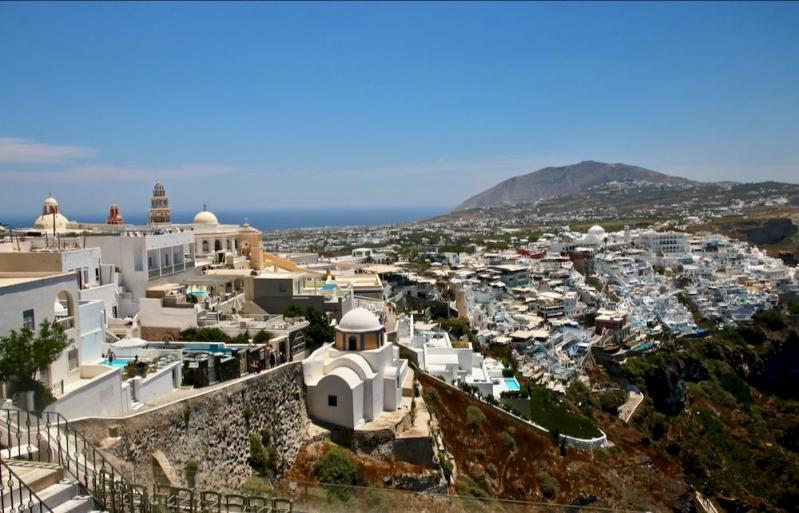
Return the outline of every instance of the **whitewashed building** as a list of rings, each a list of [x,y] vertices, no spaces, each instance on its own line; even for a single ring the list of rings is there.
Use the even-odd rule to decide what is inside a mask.
[[[401,405],[403,383],[409,375],[408,361],[399,358],[399,348],[386,341],[385,328],[374,314],[363,308],[354,308],[344,315],[336,328],[335,340],[314,351],[303,363],[304,382],[307,388],[307,408],[310,416],[315,420],[325,424],[348,429],[355,429],[367,422],[375,420],[384,412],[395,412]]]

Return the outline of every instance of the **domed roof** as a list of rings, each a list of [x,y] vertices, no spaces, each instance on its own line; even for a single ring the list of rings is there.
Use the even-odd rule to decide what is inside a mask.
[[[52,233],[54,226],[56,232],[62,233],[67,231],[68,219],[63,215],[59,213],[53,214],[45,214],[38,216],[34,222],[34,228]]]
[[[605,235],[605,231],[604,228],[599,225],[593,225],[590,229],[589,227],[588,233],[600,237]]]
[[[206,209],[205,204],[202,210],[194,217],[193,224],[203,224],[214,225],[219,224],[217,217],[211,212]]]
[[[378,331],[384,328],[383,326],[375,315],[367,309],[359,307],[351,310],[343,316],[337,327],[337,330],[348,333],[361,333]]]
[[[57,208],[59,205],[56,199],[54,198],[49,194],[48,193],[48,197],[44,200],[43,205],[44,207],[48,206],[55,207]]]

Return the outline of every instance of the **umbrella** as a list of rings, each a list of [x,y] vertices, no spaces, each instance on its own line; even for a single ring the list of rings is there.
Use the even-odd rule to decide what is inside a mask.
[[[140,338],[124,338],[112,344],[112,347],[119,349],[128,348],[140,348],[145,346],[148,342]]]

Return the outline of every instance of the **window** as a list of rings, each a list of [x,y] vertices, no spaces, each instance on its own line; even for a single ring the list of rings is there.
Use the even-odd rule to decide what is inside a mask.
[[[99,267],[96,267],[95,270],[95,281],[99,283],[100,281],[100,271]]]
[[[331,407],[337,407],[337,396],[335,395],[328,395],[328,406]]]
[[[33,308],[28,310],[24,310],[22,314],[23,316],[23,328],[27,328],[31,330],[35,330],[35,321],[34,312]]]
[[[68,356],[68,370],[71,371],[77,369],[79,366],[78,353],[78,349],[75,347],[69,349],[67,354]]]
[[[348,349],[351,351],[356,351],[357,349],[357,338],[354,336],[350,336],[348,340]]]

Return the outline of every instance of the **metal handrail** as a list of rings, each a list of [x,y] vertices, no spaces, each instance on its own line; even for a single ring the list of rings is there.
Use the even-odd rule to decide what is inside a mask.
[[[148,495],[147,488],[132,482],[78,431],[71,427],[69,421],[57,412],[44,412],[39,416],[24,410],[0,408],[0,429],[4,430],[0,440],[16,458],[59,464],[77,482],[82,491],[89,494],[100,508],[111,513],[153,513],[157,512],[182,513],[256,513],[289,512],[293,510],[293,500],[285,498],[224,494],[163,485],[154,486],[152,495]],[[53,513],[2,461],[3,466],[24,489],[30,492],[27,504],[16,501],[9,513],[42,513]],[[5,491],[6,480],[11,489],[15,482],[10,478],[3,480],[3,473],[0,469],[0,488]],[[6,497],[2,496],[1,513],[6,511]],[[34,511],[36,503],[33,499],[44,505],[42,509]],[[24,493],[17,491],[17,496],[24,497]]]
[[[43,418],[28,411],[12,409],[0,409],[5,416],[2,426],[5,430],[6,444],[9,448],[16,447],[21,457],[24,451],[28,459],[56,463],[63,467],[96,502],[106,510],[116,513],[123,513],[127,511],[139,513],[148,513],[150,509],[146,489],[131,482],[99,451],[80,433],[69,425],[67,419],[57,412],[42,412]]]
[[[53,513],[51,509],[11,468],[4,460],[0,459],[0,511],[7,511],[12,512],[16,511],[22,513],[27,509],[29,513],[34,513],[38,505],[37,513]],[[17,497],[15,504],[15,493]]]

